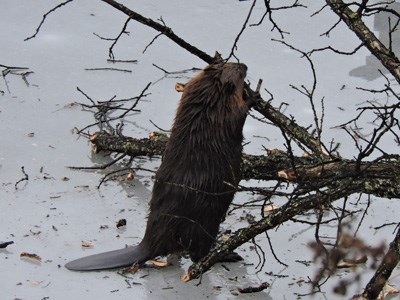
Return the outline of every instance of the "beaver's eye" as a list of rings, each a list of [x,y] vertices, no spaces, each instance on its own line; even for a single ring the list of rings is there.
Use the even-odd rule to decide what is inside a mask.
[[[235,92],[235,84],[232,82],[226,82],[224,85],[224,89],[227,94],[231,94]]]

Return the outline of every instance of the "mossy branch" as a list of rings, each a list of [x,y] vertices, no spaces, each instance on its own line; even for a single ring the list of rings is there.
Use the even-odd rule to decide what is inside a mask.
[[[328,159],[322,162],[315,156],[299,157],[291,157],[285,152],[278,150],[267,150],[266,155],[257,155],[243,154],[241,179],[246,180],[252,179],[261,180],[278,180],[296,183],[315,182],[313,189],[320,189],[324,187],[345,186],[348,190],[347,196],[354,193],[365,193],[387,198],[400,198],[400,156],[393,156],[370,162],[363,162],[360,166],[356,160],[337,159]],[[139,139],[117,135],[113,135],[103,132],[98,132],[89,137],[96,152],[103,151],[109,151],[128,155],[132,157],[145,156],[150,157],[161,156],[165,148],[168,138],[165,134],[153,133],[151,137]],[[348,179],[352,179],[349,186]],[[294,164],[296,169],[292,170]]]

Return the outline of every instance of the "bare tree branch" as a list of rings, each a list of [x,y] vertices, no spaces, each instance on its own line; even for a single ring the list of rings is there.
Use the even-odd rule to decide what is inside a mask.
[[[237,44],[240,38],[240,37],[244,31],[253,11],[254,8],[257,1],[258,0],[253,0],[253,2],[250,9],[245,21],[242,27],[242,28],[239,33],[235,39],[234,43],[232,47],[231,52],[228,57],[227,59],[229,60],[232,56],[235,56],[234,53],[237,48]]]
[[[152,28],[160,32],[185,49],[191,53],[197,56],[209,64],[213,62],[214,58],[204,52],[193,46],[188,43],[174,33],[171,28],[165,26],[141,15],[135,12],[123,5],[113,0],[101,0],[103,1],[124,13],[132,19],[136,20],[136,21]]]
[[[392,271],[396,268],[400,260],[400,227],[398,227],[396,235],[394,239],[390,244],[389,249],[375,273],[365,288],[363,295],[366,299],[377,299],[384,286],[391,275]]]
[[[387,69],[394,77],[400,84],[400,62],[398,58],[383,44],[363,22],[359,13],[354,11],[350,9],[348,4],[346,4],[341,0],[326,0],[326,2],[331,8],[350,29],[354,32],[370,51]]]

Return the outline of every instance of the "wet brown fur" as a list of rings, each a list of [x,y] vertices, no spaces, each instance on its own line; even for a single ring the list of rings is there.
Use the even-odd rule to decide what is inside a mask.
[[[248,109],[243,97],[244,80],[247,68],[244,64],[222,63],[208,66],[186,84],[179,105],[169,141],[164,154],[162,163],[157,173],[150,204],[150,211],[145,235],[138,247],[147,256],[141,260],[179,252],[188,252],[193,261],[197,261],[206,255],[215,241],[220,223],[224,218],[229,205],[234,197],[235,189],[239,181],[243,137],[242,132]]]
[[[139,245],[122,249],[96,254],[69,262],[65,265],[69,270],[82,271],[109,269],[143,263],[150,259],[174,253],[187,252],[193,261],[197,261],[206,255],[215,242],[219,227],[234,196],[236,187],[239,181],[243,137],[242,132],[248,109],[243,97],[244,80],[247,67],[242,64],[226,63],[210,65],[203,70],[186,85],[179,105],[170,138],[163,156],[163,161],[156,175],[146,230],[144,237]]]

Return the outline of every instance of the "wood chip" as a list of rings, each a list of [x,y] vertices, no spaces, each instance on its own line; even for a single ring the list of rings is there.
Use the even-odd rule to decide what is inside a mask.
[[[270,212],[279,208],[279,206],[272,204],[268,205],[265,205],[264,208],[264,212]]]
[[[98,135],[96,134],[94,134],[90,136],[89,140],[92,142],[96,141],[98,137]]]
[[[295,174],[293,174],[295,173],[289,170],[280,170],[282,171],[278,171],[278,174],[277,172],[278,177],[283,178],[289,181],[294,181],[296,178]]]
[[[91,242],[89,242],[81,241],[81,247],[86,248],[90,248],[94,247],[95,243]]]
[[[127,176],[126,178],[128,181],[132,181],[134,178],[134,172],[130,171]]]
[[[147,261],[158,267],[165,267],[170,265],[171,264],[165,261],[151,260]]]
[[[186,274],[181,276],[181,281],[185,283],[191,280],[190,275],[190,274],[188,271]]]

